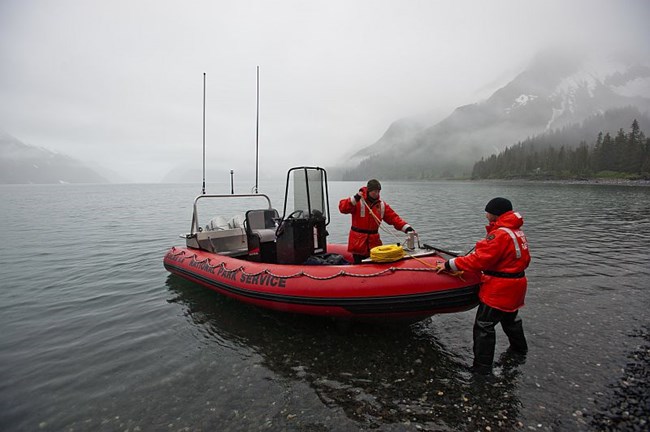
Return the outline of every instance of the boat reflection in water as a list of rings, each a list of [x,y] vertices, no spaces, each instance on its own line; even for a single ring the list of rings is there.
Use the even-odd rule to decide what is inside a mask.
[[[202,335],[205,344],[224,345],[243,352],[237,357],[251,362],[250,367],[263,366],[279,379],[307,385],[322,403],[320,408],[332,413],[327,422],[337,430],[337,416],[345,415],[339,422],[353,422],[361,428],[377,428],[395,430],[476,430],[491,426],[491,430],[510,430],[517,425],[520,403],[516,396],[519,371],[515,365],[504,366],[498,376],[488,378],[474,377],[467,370],[467,360],[450,352],[436,338],[426,331],[427,321],[409,326],[386,326],[356,323],[348,328],[331,319],[270,311],[241,303],[202,288],[175,275],[169,275],[166,285],[173,297],[169,300],[186,308],[185,314]],[[221,364],[222,373],[227,376],[233,365]],[[263,388],[268,385],[261,379],[255,385]],[[273,397],[269,397],[268,406],[276,403]],[[402,429],[406,423],[410,429]]]

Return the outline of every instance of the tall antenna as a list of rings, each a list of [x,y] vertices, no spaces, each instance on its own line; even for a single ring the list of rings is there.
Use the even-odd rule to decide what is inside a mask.
[[[255,188],[255,193],[258,193],[258,188],[259,166],[259,66],[257,66],[257,95],[256,118],[256,165]]]
[[[205,117],[206,95],[206,74],[204,71],[203,76],[203,175],[202,190],[202,194],[205,194]]]

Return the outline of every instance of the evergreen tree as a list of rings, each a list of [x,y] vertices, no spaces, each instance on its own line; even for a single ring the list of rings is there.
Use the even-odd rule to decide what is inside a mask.
[[[643,175],[647,178],[650,177],[650,138],[646,138],[645,140],[644,149],[644,155],[642,159],[641,169],[640,170]]]
[[[601,171],[609,171],[627,174],[650,176],[650,141],[640,129],[638,122],[635,118],[627,135],[621,127],[613,139],[609,132],[599,132],[594,143],[590,146],[587,141],[581,140],[575,145],[571,140],[580,135],[580,131],[574,126],[537,137],[529,138],[510,147],[498,154],[493,154],[488,159],[483,158],[475,164],[471,178],[506,178],[544,175],[557,177],[578,176],[588,176]]]
[[[601,154],[602,161],[601,170],[607,170],[612,171],[616,170],[615,149],[611,136],[608,131],[603,138],[602,147],[602,156]]]
[[[571,163],[569,167],[569,172],[577,174],[583,176],[589,173],[589,149],[586,142],[582,141],[579,147],[575,149],[572,153],[572,158]]]
[[[614,167],[613,171],[622,172],[626,172],[629,164],[629,160],[627,150],[627,138],[623,128],[620,128],[614,140],[614,156],[615,160],[613,165]]]
[[[603,133],[599,131],[597,138],[596,143],[594,147],[592,162],[592,169],[596,172],[600,171],[605,169],[605,158],[603,146]]]
[[[627,157],[627,171],[631,173],[640,173],[644,154],[644,144],[642,134],[637,120],[635,118],[631,126],[631,130],[627,137],[626,155]]]

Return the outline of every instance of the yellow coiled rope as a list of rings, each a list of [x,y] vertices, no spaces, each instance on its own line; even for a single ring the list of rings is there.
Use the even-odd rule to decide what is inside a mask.
[[[374,213],[371,208],[367,203],[364,198],[361,198],[361,202],[367,209],[372,217],[374,218],[377,223],[379,228],[392,235],[396,239],[398,238],[391,232],[381,225],[381,221]],[[371,249],[371,260],[374,262],[390,262],[398,260],[404,257],[405,253],[403,249],[400,246],[392,245],[401,249],[401,255],[397,258],[393,259],[390,261],[376,261],[373,257],[372,251],[377,248]],[[432,268],[436,267],[408,253],[405,254],[426,266]]]
[[[371,261],[376,262],[393,262],[403,258],[404,256],[404,251],[402,247],[397,245],[383,245],[375,247],[370,250],[370,255]]]

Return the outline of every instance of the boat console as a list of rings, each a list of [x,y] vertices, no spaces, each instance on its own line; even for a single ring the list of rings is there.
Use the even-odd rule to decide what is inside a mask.
[[[326,173],[324,169],[315,167],[298,167],[288,170],[282,218],[271,205],[269,197],[264,194],[244,194],[218,195],[204,194],[197,197],[194,203],[191,230],[189,234],[184,235],[187,247],[258,262],[285,264],[302,264],[311,256],[327,253],[327,232],[326,227],[329,223],[329,204]],[[241,199],[239,198],[258,198],[266,200],[266,207],[247,210],[244,216],[236,215],[228,220],[221,215],[214,217],[204,226],[199,225],[199,202],[207,200]]]
[[[277,263],[282,264],[303,264],[310,256],[315,255],[323,254],[327,252],[326,238],[327,235],[325,219],[320,212],[315,211],[308,215],[300,212],[300,217],[290,215],[287,219],[284,219],[278,231],[277,242]]]
[[[318,167],[297,167],[289,170],[287,175],[283,213],[280,226],[277,231],[277,264],[302,264],[311,256],[327,253],[326,227],[329,223],[329,203],[326,171]]]

